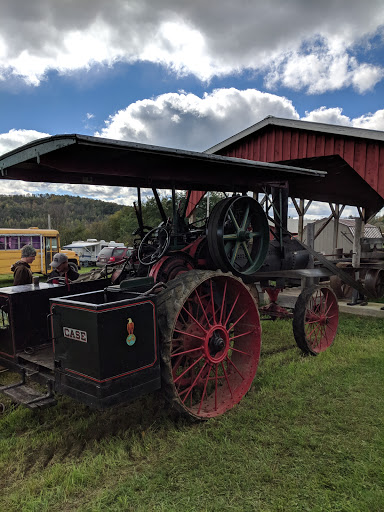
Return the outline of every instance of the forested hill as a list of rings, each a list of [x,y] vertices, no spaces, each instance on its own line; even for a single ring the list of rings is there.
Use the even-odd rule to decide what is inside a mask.
[[[48,227],[48,213],[51,220],[51,228],[59,230],[62,246],[77,240],[84,240],[91,238],[122,242],[128,245],[132,245],[138,225],[137,218],[133,206],[123,206],[113,203],[67,195],[63,196],[48,194],[27,196],[18,195],[10,196],[0,195],[0,228],[22,228],[37,227],[42,229]],[[143,221],[146,226],[155,227],[162,221],[154,197],[150,197],[142,204]],[[163,197],[161,201],[166,217],[172,217],[172,205],[170,197]],[[206,215],[206,199],[203,199],[197,210],[197,219],[204,219]],[[222,194],[211,193],[210,200],[211,207],[222,198]],[[177,203],[185,201],[185,195],[181,193],[177,195]]]
[[[13,196],[0,195],[0,228],[26,228],[34,226],[44,228],[48,228],[48,213],[51,219],[51,227],[60,231],[62,244],[69,243],[73,240],[80,239],[89,234],[89,237],[96,238],[98,233],[93,233],[94,229],[99,231],[104,223],[114,214],[125,207],[113,203],[67,195],[61,196],[50,194],[28,196],[16,195]]]

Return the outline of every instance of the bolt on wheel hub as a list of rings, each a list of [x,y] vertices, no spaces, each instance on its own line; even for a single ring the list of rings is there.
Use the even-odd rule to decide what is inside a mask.
[[[214,363],[218,363],[222,361],[226,358],[228,352],[229,346],[229,336],[228,332],[223,326],[216,325],[207,332],[205,339],[204,346],[204,350],[206,357],[210,362]]]

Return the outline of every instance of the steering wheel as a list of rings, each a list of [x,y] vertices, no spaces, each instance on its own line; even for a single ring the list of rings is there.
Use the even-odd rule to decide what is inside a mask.
[[[153,229],[145,235],[139,246],[138,251],[138,258],[140,263],[145,266],[148,266],[153,264],[160,260],[167,250],[169,246],[170,242],[170,237],[167,229],[163,227],[158,227]]]

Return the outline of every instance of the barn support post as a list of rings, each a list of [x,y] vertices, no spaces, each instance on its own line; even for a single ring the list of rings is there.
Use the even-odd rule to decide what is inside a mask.
[[[339,219],[341,214],[340,209],[340,205],[335,203],[334,208],[332,204],[333,203],[329,203],[333,216],[334,220],[333,231],[333,235],[332,252],[335,256],[337,252],[339,225]]]
[[[352,266],[357,269],[360,265],[361,251],[361,239],[364,232],[364,223],[361,217],[355,218],[355,227],[353,243]]]
[[[299,218],[298,227],[298,236],[300,241],[304,240],[303,239],[304,221],[304,199],[302,199],[300,198]]]
[[[312,202],[312,200],[308,200],[307,204],[305,206],[305,199],[301,198],[300,197],[299,204],[299,205],[294,197],[290,197],[293,203],[298,214],[299,219],[298,222],[298,239],[303,242],[304,222],[304,217],[308,210]]]
[[[306,227],[307,231],[307,238],[306,243],[310,248],[314,250],[315,234],[315,222],[311,222],[313,223],[308,223]],[[307,278],[303,277],[301,280],[301,289],[303,290],[307,287],[313,284],[314,284],[314,278]],[[307,268],[309,269],[313,269],[314,267],[314,258],[312,254],[310,252]]]

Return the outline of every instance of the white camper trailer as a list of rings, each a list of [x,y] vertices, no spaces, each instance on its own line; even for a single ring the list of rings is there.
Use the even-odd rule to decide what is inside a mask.
[[[108,246],[113,247],[124,247],[123,243],[112,241],[108,242],[104,240],[90,239],[85,240],[87,241],[75,241],[70,244],[66,245],[63,249],[73,250],[79,257],[80,265],[85,267],[90,266],[96,265],[96,261],[98,256],[100,252],[103,248]]]

